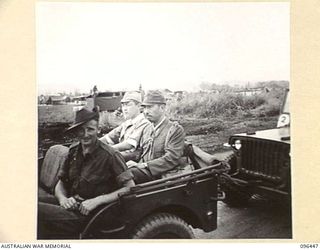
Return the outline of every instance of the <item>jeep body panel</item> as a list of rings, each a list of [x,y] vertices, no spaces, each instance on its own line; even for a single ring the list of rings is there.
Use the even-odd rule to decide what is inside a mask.
[[[259,140],[267,140],[284,143],[290,144],[290,128],[288,127],[280,127],[282,128],[269,129],[267,130],[257,131],[253,133],[246,133],[236,134],[230,137],[229,142],[230,145],[233,145],[235,138],[253,138]]]
[[[232,177],[242,179],[245,181],[250,182],[258,181],[260,185],[264,185],[278,189],[285,192],[289,193],[290,189],[290,145],[286,140],[280,139],[284,137],[278,135],[279,129],[268,131],[261,131],[265,138],[259,138],[255,136],[241,135],[236,135],[231,137],[229,142],[235,151],[237,159],[237,164],[236,173],[231,173]],[[271,140],[270,134],[274,136]],[[270,133],[264,133],[266,132],[272,132]]]
[[[120,196],[119,202],[111,204],[101,210],[94,216],[85,229],[82,234],[81,238],[90,238],[93,234],[95,238],[130,238],[131,233],[138,223],[149,215],[164,212],[173,214],[181,218],[195,228],[200,228],[207,232],[217,229],[217,210],[218,190],[218,174],[215,169],[220,163],[214,166],[192,171],[191,173],[183,174],[142,184],[132,187],[129,192]]]
[[[199,168],[194,166],[195,170],[189,170],[164,178],[136,185],[132,187],[125,193],[121,193],[117,202],[100,206],[91,213],[80,235],[80,239],[87,238],[99,238],[104,239],[123,238],[125,239],[133,237],[133,231],[146,219],[161,214],[168,214],[173,216],[170,218],[177,218],[182,221],[186,227],[200,228],[206,232],[212,231],[217,228],[217,201],[222,199],[223,195],[218,197],[218,181],[221,174],[227,172],[229,168],[228,164],[217,161],[205,164],[209,166]],[[51,162],[58,164],[52,173],[50,168],[42,169],[43,158],[38,159],[39,176],[38,177],[39,187],[38,191],[43,191],[52,194],[51,190],[43,187],[49,183],[42,183],[41,178],[41,171],[50,171],[47,173],[55,177],[62,161],[58,160],[63,155],[55,154],[50,151],[50,155],[46,155],[47,159],[51,159]],[[194,165],[196,160],[190,155],[195,152],[188,150],[191,152],[186,152],[191,162],[190,164]],[[187,149],[191,149],[191,145],[187,145]],[[58,148],[65,147],[61,145]]]

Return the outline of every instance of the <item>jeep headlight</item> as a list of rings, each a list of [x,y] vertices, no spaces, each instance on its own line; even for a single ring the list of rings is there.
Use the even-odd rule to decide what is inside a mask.
[[[241,147],[241,141],[240,140],[236,140],[233,145],[236,150],[239,150]]]

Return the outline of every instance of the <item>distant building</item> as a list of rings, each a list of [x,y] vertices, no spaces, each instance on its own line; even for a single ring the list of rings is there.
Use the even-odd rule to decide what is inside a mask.
[[[222,92],[222,90],[216,89],[207,89],[209,90],[206,89],[204,90],[200,90],[200,93],[207,93],[218,94]]]
[[[100,92],[96,95],[92,95],[87,98],[87,105],[89,108],[93,108],[95,106],[99,106],[101,112],[102,111],[114,111],[121,107],[121,98],[122,100],[124,93],[125,95],[125,91],[114,91],[116,92],[111,91],[108,91],[104,92]]]
[[[87,98],[91,95],[87,96],[89,95],[82,95],[78,96],[72,97],[71,101],[76,104],[81,105],[86,105],[87,103]]]
[[[66,103],[71,101],[70,97],[64,96],[49,96],[46,102],[46,104],[55,105],[61,105],[66,104]]]
[[[258,87],[260,88],[250,88],[240,89],[234,90],[234,93],[239,94],[245,96],[249,96],[258,95],[263,93],[268,92],[268,89],[263,87]]]

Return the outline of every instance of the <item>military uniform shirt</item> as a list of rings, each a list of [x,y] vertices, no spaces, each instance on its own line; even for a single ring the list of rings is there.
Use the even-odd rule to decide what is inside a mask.
[[[134,148],[141,147],[143,143],[143,141],[141,141],[142,136],[145,131],[151,129],[152,124],[146,119],[142,113],[133,119],[128,120],[122,123],[122,124],[111,131],[106,135],[99,140],[101,140],[111,144],[117,144],[121,142],[125,141],[134,147]]]
[[[153,177],[158,178],[163,174],[179,166],[182,155],[183,155],[185,134],[183,127],[176,122],[172,122],[167,118],[163,119],[156,128],[148,134],[144,134],[144,140],[148,142],[143,154],[142,161],[147,163],[148,169],[151,173]]]
[[[109,146],[97,140],[97,141],[92,151],[83,156],[82,147],[80,143],[71,146],[70,148],[68,157],[65,163],[61,168],[57,176],[66,184],[70,196],[77,195],[85,199],[89,199],[92,198],[115,191],[123,185],[122,180],[117,177],[127,169],[124,159],[118,151],[116,151]]]

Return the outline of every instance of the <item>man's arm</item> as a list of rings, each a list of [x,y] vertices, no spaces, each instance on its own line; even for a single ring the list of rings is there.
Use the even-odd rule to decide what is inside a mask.
[[[149,132],[152,126],[150,122],[146,121],[144,121],[140,124],[136,124],[133,131],[131,131],[127,139],[122,142],[119,143],[112,146],[115,149],[121,152],[122,151],[124,151],[134,149],[141,146],[140,144],[142,144],[142,138],[145,133]]]
[[[106,144],[113,145],[114,145],[114,142],[110,139],[108,135],[104,135],[106,136],[101,137],[99,140],[104,143]]]
[[[59,203],[63,208],[68,209],[76,209],[77,207],[77,201],[72,197],[67,198],[67,191],[64,183],[60,180],[59,180],[55,188],[55,197],[58,199]]]
[[[113,147],[113,148],[119,151],[123,151],[133,149],[134,147],[134,146],[126,141],[124,141],[119,143],[111,146]]]
[[[128,179],[118,178],[121,174],[127,170],[127,167],[125,163],[124,159],[120,153],[121,152],[115,151],[110,159],[111,160],[107,162],[108,167],[111,167],[115,178],[118,184],[121,188],[114,191],[110,193],[101,195],[96,197],[95,198],[86,200],[81,203],[79,209],[80,212],[85,215],[89,214],[92,210],[99,206],[104,204],[108,204],[117,200],[120,193],[127,192],[130,188],[131,187],[135,185],[134,181],[132,179]]]
[[[54,192],[55,197],[56,197],[59,202],[60,206],[66,209],[68,209],[73,210],[77,208],[77,204],[76,200],[72,197],[68,197],[68,194],[65,182],[68,178],[69,161],[72,154],[74,148],[78,146],[79,142],[75,144],[71,145],[69,149],[69,153],[67,158],[64,162],[60,169],[59,168],[58,177],[59,179],[55,187]]]
[[[121,124],[120,126],[117,127],[112,130],[107,134],[104,136],[100,138],[100,141],[107,144],[113,145],[119,142],[120,135],[122,128]]]
[[[89,199],[82,202],[79,208],[79,210],[82,214],[87,215],[94,209],[99,206],[101,205],[105,205],[113,202],[117,200],[120,193],[124,193],[129,191],[130,187],[134,186],[135,184],[133,180],[129,180],[123,185],[125,186],[111,193],[99,196],[92,199]]]

